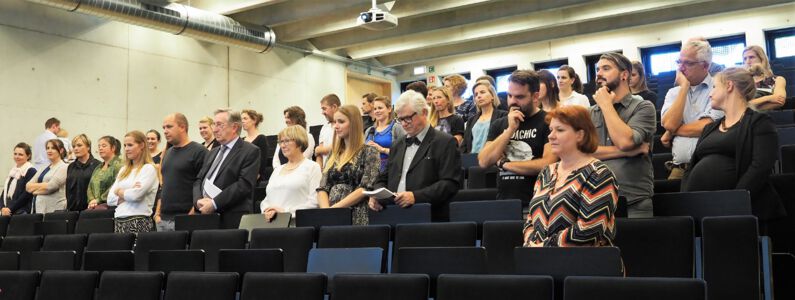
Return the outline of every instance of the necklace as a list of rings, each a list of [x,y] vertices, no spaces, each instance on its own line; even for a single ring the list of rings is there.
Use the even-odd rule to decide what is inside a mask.
[[[721,120],[720,127],[719,129],[723,132],[725,132],[737,125],[739,123],[740,123],[743,118],[745,114],[745,109],[743,112],[735,123],[729,126],[726,126],[726,117],[725,117]]]

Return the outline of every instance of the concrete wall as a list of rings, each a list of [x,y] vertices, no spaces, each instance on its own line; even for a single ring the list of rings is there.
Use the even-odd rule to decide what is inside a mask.
[[[22,0],[2,0],[0,4],[0,125],[4,133],[0,142],[0,172],[6,172],[12,165],[11,155],[14,145],[21,141],[31,143],[43,130],[45,120],[53,116],[59,118],[72,137],[85,132],[93,142],[103,135],[121,137],[130,130],[161,129],[163,116],[173,112],[183,112],[191,122],[190,135],[193,140],[200,140],[196,124],[199,118],[210,114],[215,108],[228,106],[235,109],[252,108],[263,113],[265,119],[259,130],[266,134],[276,134],[284,125],[282,110],[288,106],[297,105],[305,108],[310,126],[324,121],[320,112],[319,101],[326,94],[333,92],[345,98],[345,64],[318,57],[280,49],[264,54],[218,45],[107,20],[30,3]]]
[[[568,58],[569,63],[586,81],[584,56],[615,50],[623,50],[624,55],[633,60],[640,59],[640,48],[673,43],[695,36],[720,37],[745,33],[747,45],[764,45],[764,30],[790,27],[795,26],[795,3],[778,6],[759,8],[678,21],[655,24],[592,34],[582,35],[475,53],[400,67],[399,82],[421,79],[426,76],[470,72],[473,79],[485,74],[485,70],[509,66],[517,66],[521,69],[531,68],[533,63]],[[435,73],[419,76],[412,76],[412,69],[418,65],[435,66]]]

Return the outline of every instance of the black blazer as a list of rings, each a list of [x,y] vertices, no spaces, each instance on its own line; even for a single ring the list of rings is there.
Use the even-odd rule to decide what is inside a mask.
[[[460,187],[461,171],[461,156],[457,148],[457,141],[450,135],[429,127],[427,134],[420,145],[414,158],[410,164],[406,177],[406,190],[414,193],[416,203],[431,203],[434,211],[434,219],[444,219],[448,201],[457,193]],[[396,191],[401,177],[406,147],[406,136],[402,136],[391,146],[387,167],[385,172],[380,173],[374,189],[385,187],[392,191]]]
[[[776,129],[772,119],[766,114],[756,112],[748,108],[739,125],[738,138],[735,153],[735,167],[737,171],[736,189],[749,190],[751,198],[753,214],[761,220],[768,220],[787,215],[780,196],[769,181],[770,176],[778,156],[778,141]],[[697,150],[705,137],[717,130],[724,117],[705,126],[696,146]],[[695,151],[691,159],[691,163],[694,167],[702,158]],[[688,172],[684,176],[682,187],[686,188],[686,182],[691,179]],[[691,180],[698,180],[696,177]]]
[[[482,113],[479,112],[468,120],[467,120],[465,132],[464,136],[464,140],[461,146],[464,153],[470,153],[472,149],[472,142],[473,138],[472,133],[472,129]],[[497,119],[505,116],[509,113],[507,111],[499,109],[494,109],[491,116],[490,121],[492,123]]]
[[[32,204],[33,196],[32,194],[26,191],[26,184],[34,177],[37,172],[35,168],[32,167],[28,169],[26,174],[17,181],[15,190],[10,200],[8,200],[7,206],[10,210],[12,215],[19,214],[30,213]],[[6,196],[3,192],[5,187],[0,187],[0,208],[4,207],[3,203]]]
[[[218,174],[213,182],[222,192],[213,199],[217,207],[216,211],[222,215],[222,224],[224,228],[237,228],[236,220],[239,224],[239,219],[242,214],[253,212],[252,195],[253,187],[255,186],[260,165],[260,149],[252,144],[246,142],[242,139],[238,139],[232,147],[226,158],[219,167]],[[194,185],[193,189],[194,207],[197,200],[203,198],[202,190],[205,178],[213,161],[223,147],[215,147],[205,157],[204,164]],[[227,220],[227,213],[233,220]]]

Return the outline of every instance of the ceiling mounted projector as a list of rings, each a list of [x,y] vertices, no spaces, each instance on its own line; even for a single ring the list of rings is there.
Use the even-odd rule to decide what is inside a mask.
[[[398,19],[393,15],[387,11],[382,10],[376,6],[376,0],[373,0],[373,6],[369,11],[360,13],[356,21],[356,25],[370,30],[385,30],[389,29],[394,28],[398,25]]]

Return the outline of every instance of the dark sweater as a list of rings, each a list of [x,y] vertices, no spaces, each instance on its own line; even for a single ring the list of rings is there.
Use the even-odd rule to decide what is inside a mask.
[[[170,219],[177,214],[184,214],[189,212],[193,205],[193,199],[192,190],[194,182],[198,179],[198,175],[203,165],[205,158],[208,152],[204,146],[195,142],[191,142],[183,147],[172,147],[168,149],[161,166],[161,172],[163,181],[162,188],[161,218]]]
[[[66,187],[65,193],[67,200],[67,211],[81,211],[87,209],[87,196],[88,186],[95,167],[102,165],[100,161],[91,156],[84,165],[78,159],[68,165],[65,187]]]

